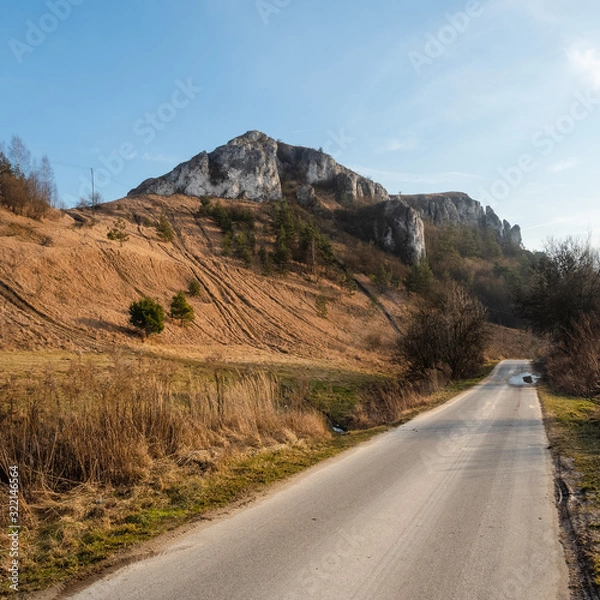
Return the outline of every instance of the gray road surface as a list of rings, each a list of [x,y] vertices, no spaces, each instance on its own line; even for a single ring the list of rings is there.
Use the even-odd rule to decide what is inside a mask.
[[[529,368],[524,361],[505,361],[482,385],[437,409],[346,454],[310,470],[267,497],[221,521],[204,526],[176,540],[159,556],[125,567],[73,596],[79,600],[306,600],[405,600],[493,600],[497,599],[548,600],[568,598],[568,573],[559,539],[558,513],[555,507],[550,458],[536,392],[532,387],[509,385],[510,379]]]

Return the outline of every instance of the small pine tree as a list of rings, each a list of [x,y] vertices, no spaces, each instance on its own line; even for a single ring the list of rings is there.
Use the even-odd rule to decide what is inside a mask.
[[[273,255],[273,262],[278,266],[280,271],[284,272],[288,270],[292,255],[289,243],[289,239],[283,224],[278,231],[275,243],[275,251]]]
[[[119,241],[122,247],[123,243],[129,240],[129,235],[126,231],[126,223],[122,218],[118,218],[113,224],[113,228],[108,231],[107,235],[108,239],[115,241]]]
[[[200,216],[210,216],[212,209],[212,202],[210,198],[206,196],[204,196],[200,198],[201,206],[199,212]]]
[[[212,215],[224,234],[231,233],[233,230],[233,221],[230,212],[223,205],[219,204],[212,210]]]
[[[333,250],[330,240],[320,233],[318,237],[318,242],[319,254],[321,262],[325,265],[333,265],[336,261],[336,257]]]
[[[168,242],[172,242],[174,239],[174,232],[172,228],[171,224],[167,216],[164,213],[160,218],[159,222],[155,225],[159,238],[163,241]]]
[[[249,236],[245,231],[238,232],[233,239],[234,253],[236,257],[241,259],[246,267],[250,267],[252,262],[252,255],[251,248],[255,241],[254,237]]]
[[[232,253],[233,240],[231,232],[228,232],[224,237],[222,243],[222,256],[227,257],[231,257]]]
[[[273,217],[275,231],[278,233],[282,227],[288,241],[288,245],[292,245],[297,232],[297,224],[293,209],[286,200],[281,200],[275,207]]]
[[[252,264],[252,254],[248,248],[244,247],[237,251],[237,256],[243,261],[244,265],[246,268],[250,268]]]
[[[164,318],[165,316],[163,307],[157,302],[148,297],[143,297],[138,301],[131,304],[129,308],[130,322],[133,326],[137,328],[146,336],[155,333],[161,333],[164,329]]]
[[[170,314],[171,318],[178,320],[180,325],[191,322],[195,319],[195,316],[193,308],[187,301],[184,291],[179,291],[172,299],[170,307]]]
[[[321,318],[326,319],[328,315],[328,309],[329,299],[323,295],[319,295],[316,299],[315,304],[318,316]]]
[[[410,271],[406,279],[405,284],[408,290],[421,295],[425,295],[431,291],[433,283],[433,274],[428,262],[426,260],[422,260],[412,266]]]
[[[380,292],[384,293],[383,292],[387,289],[391,282],[392,274],[388,272],[384,265],[380,264],[378,269],[376,273],[370,276],[370,278],[374,284],[376,284]]]
[[[315,227],[311,224],[305,223],[302,227],[300,233],[300,258],[309,268],[312,274],[315,274],[319,260],[318,251],[318,233]]]
[[[265,266],[264,265],[268,257],[268,253],[264,245],[261,245],[258,252],[258,257],[260,261],[261,265]]]
[[[339,277],[339,283],[351,294],[355,293],[358,288],[354,274],[346,268],[344,268]]]
[[[271,254],[267,252],[266,248],[263,246],[261,246],[258,252],[258,256],[261,264],[264,275],[268,276],[272,275],[274,268],[273,260]]]
[[[194,279],[190,281],[188,289],[190,296],[195,297],[199,296],[201,292],[201,287],[199,281],[196,279]]]

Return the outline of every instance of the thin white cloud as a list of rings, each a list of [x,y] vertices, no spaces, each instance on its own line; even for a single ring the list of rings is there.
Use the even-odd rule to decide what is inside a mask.
[[[562,160],[550,166],[548,170],[556,173],[572,169],[580,164],[580,160],[575,157],[573,157],[568,159]]]
[[[151,154],[146,152],[142,155],[142,159],[147,161],[154,162],[169,164],[173,164],[179,162],[179,158],[176,156],[172,156],[161,154]]]
[[[551,226],[566,225],[576,227],[580,229],[588,229],[592,231],[594,230],[594,225],[596,224],[600,225],[600,209],[589,209],[587,210],[579,210],[572,214],[565,216],[557,216],[549,221],[544,222],[524,227],[522,230],[527,231]]]
[[[565,218],[556,218],[552,220],[525,227],[521,227],[522,231],[530,231],[542,228],[548,228],[549,226],[553,226],[559,224],[563,224],[567,222]]]
[[[555,24],[560,22],[559,16],[550,11],[547,0],[489,0],[486,5],[486,9],[490,12],[505,12],[508,10],[516,10],[520,12],[524,12],[530,16],[533,20],[539,23],[546,24],[550,23]]]
[[[425,174],[399,172],[375,169],[358,165],[355,165],[351,167],[355,171],[374,178],[384,178],[395,182],[406,183],[441,184],[441,183],[452,182],[458,179],[475,179],[479,180],[484,178],[477,175],[459,172],[423,173]]]
[[[405,139],[391,138],[393,139],[382,140],[376,143],[374,150],[376,154],[385,154],[398,152],[402,152],[414,149],[418,146],[418,142],[414,139]]]
[[[600,89],[600,53],[597,48],[589,45],[584,47],[580,44],[573,44],[567,53],[569,62],[575,72],[587,79],[595,89]]]

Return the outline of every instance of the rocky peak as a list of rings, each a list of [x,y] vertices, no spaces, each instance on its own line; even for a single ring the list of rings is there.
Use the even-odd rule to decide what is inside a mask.
[[[244,134],[233,139],[228,142],[228,145],[243,145],[249,143],[260,143],[268,145],[276,141],[263,133],[257,130],[250,130]]]
[[[235,199],[242,198],[258,201],[281,200],[282,194],[277,162],[277,143],[266,135],[256,131],[251,131],[218,148],[209,154],[202,152],[188,161],[180,164],[171,172],[158,178],[148,179],[135,189],[130,191],[128,195],[153,194],[167,196],[179,193],[190,196],[212,196]]]
[[[244,198],[260,202],[282,199],[282,180],[294,181],[303,185],[325,188],[333,192],[340,204],[347,206],[371,204],[388,199],[387,191],[381,185],[361,176],[337,163],[332,157],[320,151],[309,148],[294,146],[278,142],[260,131],[250,131],[209,153],[202,152],[190,160],[179,165],[171,172],[158,178],[149,179],[130,192],[130,196],[150,193],[167,196],[179,193],[191,196],[215,196],[230,199]]]

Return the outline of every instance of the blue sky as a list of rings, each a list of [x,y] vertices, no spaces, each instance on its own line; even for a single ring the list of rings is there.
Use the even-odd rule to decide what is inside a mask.
[[[210,150],[253,128],[290,143],[323,148],[344,164],[384,184],[391,193],[463,191],[495,209],[501,217],[522,226],[526,247],[539,248],[547,237],[592,234],[600,244],[600,209],[598,183],[600,150],[600,19],[596,0],[460,0],[456,1],[330,0],[126,0],[6,0],[0,26],[0,140],[18,133],[36,155],[48,154],[54,166],[60,193],[67,206],[75,203],[89,180],[89,167],[94,167],[104,200],[120,198],[147,177],[161,175],[202,150]]]

